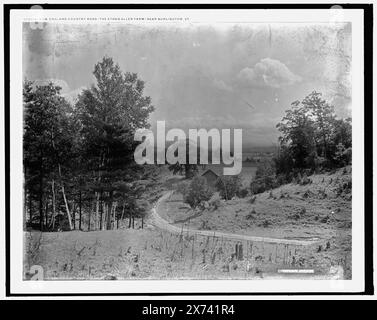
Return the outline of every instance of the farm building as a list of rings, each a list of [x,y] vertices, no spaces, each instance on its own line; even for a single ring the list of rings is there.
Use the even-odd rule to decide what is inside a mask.
[[[224,165],[216,165],[210,164],[202,167],[199,171],[199,175],[205,177],[209,186],[214,187],[218,178],[223,176],[223,171]],[[257,168],[254,164],[244,162],[240,176],[243,187],[248,187],[253,179],[255,179]]]
[[[213,166],[213,167],[207,169],[200,173],[200,175],[204,177],[206,179],[208,186],[213,187],[214,189],[217,179],[223,175],[223,169],[221,166],[217,167]]]

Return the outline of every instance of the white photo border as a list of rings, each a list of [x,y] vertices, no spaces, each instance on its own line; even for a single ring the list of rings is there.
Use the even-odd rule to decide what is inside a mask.
[[[228,22],[254,22],[328,23],[334,19],[334,10],[314,9],[267,9],[261,14],[262,9],[197,9],[109,10],[45,10],[34,10],[10,10],[10,17],[10,155],[10,253],[10,282],[11,294],[80,294],[84,295],[97,294],[147,294],[195,294],[226,293],[230,294],[301,293],[363,292],[365,288],[364,213],[364,176],[364,49],[363,9],[342,9],[342,22],[352,22],[352,105],[362,107],[352,107],[352,138],[353,144],[352,163],[352,178],[353,182],[352,197],[352,280],[281,280],[271,281],[249,280],[137,280],[103,281],[84,280],[68,281],[23,281],[23,166],[22,162],[23,146],[22,59],[22,23],[39,15],[37,19],[65,17],[98,17],[109,18],[129,16],[152,16],[177,17],[188,16],[191,23],[223,23]],[[89,19],[83,23],[90,23]]]

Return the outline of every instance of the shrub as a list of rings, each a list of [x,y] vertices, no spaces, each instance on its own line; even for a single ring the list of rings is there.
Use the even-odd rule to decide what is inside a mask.
[[[246,219],[250,220],[248,219],[253,219],[255,214],[256,214],[255,208],[254,208],[246,215]]]
[[[291,183],[293,181],[294,177],[292,173],[288,174],[280,174],[276,176],[276,184],[279,186],[285,184]]]
[[[267,161],[257,169],[256,173],[255,180],[251,181],[250,186],[250,190],[252,194],[256,194],[265,192],[266,190],[270,190],[277,187],[282,184],[286,182],[286,178],[283,174],[278,179],[275,174],[275,168],[273,163]]]
[[[302,197],[305,199],[313,196],[313,194],[310,190],[306,190],[303,194]]]
[[[197,176],[192,179],[192,180],[184,194],[184,202],[188,203],[192,208],[195,208],[199,206],[202,202],[207,201],[212,197],[213,193],[213,191],[208,186],[204,177]]]
[[[189,188],[190,182],[188,181],[183,181],[178,184],[177,184],[176,188],[177,192],[181,193],[183,195],[187,194]]]
[[[300,220],[299,219],[306,214],[306,210],[305,207],[301,207],[300,209],[296,210],[297,211],[289,215],[289,218],[296,220]]]
[[[211,228],[208,224],[208,221],[203,220],[202,223],[201,228],[199,229],[206,230],[211,230]]]
[[[347,148],[341,143],[340,143],[336,145],[336,150],[334,158],[338,165],[340,166],[344,166],[352,163],[352,149],[351,147]]]
[[[241,189],[241,182],[239,176],[223,176],[218,179],[216,183],[216,187],[217,189],[220,193],[220,195],[223,199],[228,200],[232,199],[234,196],[238,195]]]
[[[301,185],[306,185],[312,183],[312,180],[309,178],[308,178],[306,173],[304,173],[299,183]]]
[[[301,217],[299,213],[296,212],[290,215],[289,216],[290,219],[299,220]]]
[[[213,195],[208,202],[210,206],[211,209],[213,210],[217,210],[221,205],[221,199],[218,193],[217,193],[213,194]]]
[[[261,226],[265,228],[268,228],[271,224],[272,226],[272,222],[270,220],[266,219],[261,223],[258,225]]]
[[[245,198],[248,194],[248,190],[246,188],[242,188],[242,190],[241,188],[237,194],[238,197],[241,198]]]
[[[267,190],[266,185],[263,181],[259,180],[255,180],[257,181],[252,181],[250,184],[250,190],[251,194],[257,194],[262,193]]]
[[[280,194],[279,199],[281,199],[290,198],[288,193],[286,193],[282,191],[280,191]]]
[[[327,198],[327,193],[326,193],[325,189],[321,190],[318,190],[318,195],[319,199],[323,199]]]
[[[254,204],[256,200],[256,196],[252,196],[249,201],[251,204]]]
[[[352,181],[353,180],[349,179],[345,181],[336,182],[338,183],[336,189],[335,187],[335,191],[337,195],[338,196],[344,196],[352,193]]]

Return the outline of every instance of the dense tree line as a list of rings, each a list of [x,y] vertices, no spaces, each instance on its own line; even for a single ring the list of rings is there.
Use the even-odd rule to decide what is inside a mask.
[[[133,152],[135,145],[133,138],[136,128],[149,128],[148,118],[153,109],[150,98],[143,95],[144,83],[133,73],[123,73],[118,65],[110,57],[105,57],[94,66],[95,84],[82,92],[73,106],[60,93],[61,88],[51,83],[39,86],[25,79],[23,88],[24,110],[24,140],[25,208],[29,225],[40,230],[75,229],[98,230],[118,228],[120,220],[128,216],[130,228],[134,225],[134,217],[143,217],[147,209],[147,203],[141,196],[144,186],[140,178],[143,174],[143,168],[133,162]]]

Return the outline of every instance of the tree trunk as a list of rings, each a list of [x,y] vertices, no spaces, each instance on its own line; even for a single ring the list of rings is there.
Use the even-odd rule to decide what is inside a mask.
[[[92,230],[91,229],[91,216],[92,208],[92,204],[90,204],[89,212],[88,217],[88,231]],[[93,209],[94,211],[94,207],[96,204],[95,202],[93,205]],[[96,230],[96,225],[95,228]]]
[[[111,221],[112,207],[112,203],[110,203],[107,205],[106,220],[107,218],[106,228],[107,230],[111,230]]]
[[[71,205],[72,211],[71,209],[72,214],[73,228],[73,230],[76,230],[76,208],[77,210],[76,205],[73,201],[72,207]]]
[[[113,229],[117,228],[115,224],[116,224],[116,215],[117,217],[116,212],[117,206],[117,202],[114,202],[113,217]]]
[[[51,187],[52,191],[52,218],[51,223],[53,231],[55,228],[56,210],[56,205],[55,188],[55,182],[53,178]]]
[[[99,192],[95,192],[96,201],[95,204],[96,208],[95,219],[95,229],[99,228],[98,227],[99,214],[100,204],[100,196]]]
[[[23,188],[24,186],[23,195],[23,203],[24,201],[23,206],[24,204],[23,213],[23,230],[26,231],[27,223],[27,217],[28,207],[27,190],[25,180],[25,179],[26,174],[24,177],[24,181]]]
[[[125,203],[123,202],[122,212],[121,219],[122,221],[124,219],[125,207]]]
[[[107,208],[106,202],[104,200],[103,205],[103,211],[102,220],[103,218],[102,223],[102,229],[100,230],[105,230],[106,226],[106,222]]]
[[[48,199],[46,199],[45,208],[45,227],[48,228]]]
[[[103,216],[103,203],[102,192],[101,190],[100,199],[100,226],[99,230],[102,230]]]
[[[43,166],[42,157],[40,160],[40,166],[39,185],[39,217],[40,231],[43,231]]]
[[[30,187],[29,194],[29,213],[30,225],[32,222],[32,217],[33,219],[32,210],[32,194],[31,189]]]
[[[72,230],[72,225],[71,216],[69,208],[67,199],[65,193],[64,187],[61,170],[61,166],[59,161],[57,159],[58,167],[58,171],[60,180],[61,188],[62,193],[66,209],[70,230]],[[51,140],[53,148],[56,151],[53,133],[53,129],[51,135]],[[58,159],[58,157],[56,154],[56,158]]]
[[[112,221],[113,203],[113,193],[111,190],[109,195],[110,201],[107,207],[107,223],[106,228],[107,230],[111,230],[112,228]]]
[[[82,193],[80,188],[79,195],[79,229],[81,232],[82,228],[81,230],[82,213]]]
[[[58,163],[58,168],[60,180],[61,186],[61,190],[63,197],[66,210],[70,230],[72,230],[73,229],[72,224],[71,214],[69,208],[68,202],[65,194],[65,190],[62,178],[61,169],[60,163],[59,165]]]

